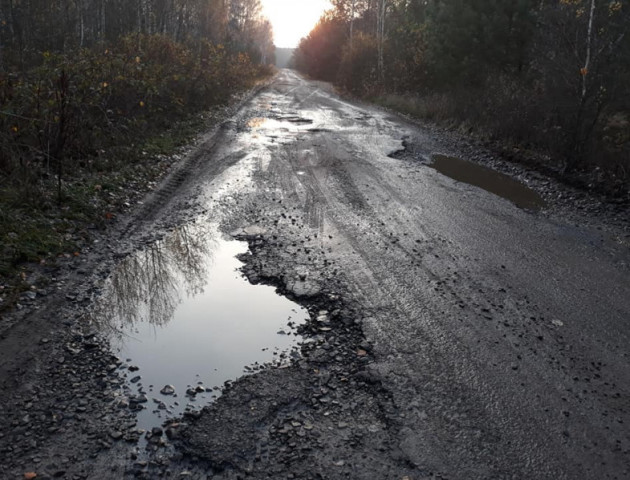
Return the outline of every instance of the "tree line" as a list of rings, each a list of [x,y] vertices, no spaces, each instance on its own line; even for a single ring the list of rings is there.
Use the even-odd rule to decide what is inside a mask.
[[[256,62],[270,63],[274,51],[270,22],[261,16],[260,0],[0,0],[0,56],[4,70],[15,64],[28,65],[37,60],[38,53],[43,51],[64,52],[106,43],[115,43],[120,37],[134,33],[148,35],[164,35],[179,43],[205,40],[224,45],[231,50],[246,53]]]
[[[354,94],[368,96],[423,117],[460,124],[494,139],[507,139],[522,151],[533,149],[543,152],[566,173],[585,168],[604,176],[613,188],[627,188],[630,172],[630,3],[626,0],[332,0],[333,8],[324,15],[310,34],[302,40],[294,57],[295,66],[311,76],[332,81]]]

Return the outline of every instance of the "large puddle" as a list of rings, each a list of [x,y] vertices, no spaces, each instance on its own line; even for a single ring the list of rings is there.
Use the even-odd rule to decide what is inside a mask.
[[[491,169],[458,158],[442,155],[432,155],[433,162],[430,166],[445,175],[455,180],[476,186],[510,201],[520,208],[535,211],[545,207],[545,201],[533,190],[516,180],[508,176]]]
[[[148,246],[123,261],[108,279],[101,300],[93,314],[94,321],[110,332],[112,346],[123,361],[131,392],[128,396],[129,407],[138,411],[138,428],[148,430],[163,423],[165,419],[183,414],[187,410],[198,410],[219,394],[224,383],[269,365],[277,365],[288,362],[290,356],[297,355],[295,328],[309,317],[307,311],[276,293],[273,287],[249,284],[237,270],[242,264],[235,256],[247,251],[247,243],[223,239],[214,225],[202,221],[174,230],[164,239]]]

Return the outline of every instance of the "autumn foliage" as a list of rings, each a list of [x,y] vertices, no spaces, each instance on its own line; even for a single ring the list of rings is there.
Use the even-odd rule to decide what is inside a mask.
[[[569,178],[575,173],[586,173],[586,184],[598,184],[610,193],[626,196],[630,182],[630,2],[589,0],[518,1],[506,0],[331,0],[333,7],[302,41],[295,55],[295,66],[312,77],[333,81],[345,90],[423,118],[428,118],[479,136],[489,142],[514,151],[529,152],[557,174]]]
[[[112,46],[81,50],[68,54],[54,54],[43,51],[41,64],[23,72],[0,73],[0,103],[3,113],[0,117],[0,171],[3,176],[22,175],[37,175],[41,170],[54,169],[60,161],[69,163],[97,155],[104,149],[133,142],[138,136],[157,131],[190,114],[224,102],[230,94],[249,85],[258,72],[246,54],[229,54],[223,46],[205,42],[198,43],[194,50],[165,36],[155,35],[128,35]]]
[[[187,140],[194,129],[202,127],[209,109],[227,102],[233,94],[250,86],[260,77],[272,73],[267,66],[254,64],[248,55],[205,40],[187,44],[162,35],[132,34],[109,44],[62,53],[42,52],[37,65],[0,72],[0,277],[14,275],[16,267],[25,261],[37,261],[73,250],[80,225],[104,225],[116,217],[115,211],[125,201],[116,197],[127,189],[137,188],[161,174],[161,168],[151,154],[171,153],[178,144]],[[17,277],[19,291],[21,277]]]
[[[13,301],[17,301],[19,290],[31,287],[24,282],[23,262],[47,262],[76,255],[90,238],[90,229],[101,228],[114,220],[154,186],[177,160],[177,148],[190,142],[198,132],[209,128],[234,96],[273,72],[274,52],[271,25],[261,14],[260,0],[94,0],[89,2],[69,0],[0,1],[0,285],[11,284]]]

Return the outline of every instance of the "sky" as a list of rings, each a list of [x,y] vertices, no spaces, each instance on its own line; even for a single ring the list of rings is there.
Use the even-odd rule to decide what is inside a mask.
[[[317,22],[325,10],[331,7],[329,0],[262,0],[263,9],[263,13],[272,23],[275,38],[274,42],[277,47],[296,47],[300,39],[308,34]]]

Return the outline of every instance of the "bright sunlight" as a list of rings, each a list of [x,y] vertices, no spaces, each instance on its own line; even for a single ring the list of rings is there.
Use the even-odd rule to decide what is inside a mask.
[[[288,48],[298,47],[297,46],[301,38],[307,35],[315,25],[325,10],[331,8],[330,0],[262,0],[263,9],[263,13],[270,21],[273,27],[274,33],[274,42],[277,47]]]

